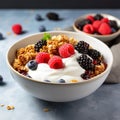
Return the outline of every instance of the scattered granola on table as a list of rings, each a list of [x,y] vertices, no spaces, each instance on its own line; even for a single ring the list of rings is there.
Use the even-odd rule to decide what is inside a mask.
[[[12,105],[8,105],[6,108],[8,109],[6,110],[12,110],[16,108]]]

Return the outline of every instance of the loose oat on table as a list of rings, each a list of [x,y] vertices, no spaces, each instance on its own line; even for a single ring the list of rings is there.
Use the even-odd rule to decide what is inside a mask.
[[[0,104],[0,107],[4,107],[5,105],[4,104]]]
[[[8,109],[6,110],[12,110],[16,108],[12,105],[8,105],[6,108]]]
[[[49,112],[51,110],[48,108],[44,108],[43,111],[45,112]]]

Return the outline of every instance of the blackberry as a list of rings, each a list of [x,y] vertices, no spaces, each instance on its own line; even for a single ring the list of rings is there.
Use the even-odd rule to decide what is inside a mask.
[[[88,53],[89,45],[89,44],[83,41],[79,41],[77,45],[75,45],[75,49],[80,53],[84,53],[87,54]]]
[[[95,20],[100,20],[104,17],[100,14],[96,14],[94,17]]]
[[[110,24],[111,28],[114,28],[116,30],[120,29],[119,28],[116,21],[114,20],[109,20],[109,26]]]
[[[94,71],[95,67],[93,63],[92,64],[92,59],[89,58],[86,54],[82,54],[77,60],[80,66],[84,69],[88,71],[89,70]]]
[[[111,28],[113,34],[114,33],[118,31],[114,28]]]
[[[77,28],[81,30],[83,30],[84,25],[89,24],[91,24],[91,21],[88,19],[84,19],[78,23]]]
[[[86,80],[90,78],[90,75],[85,72],[86,73],[81,74],[81,77]]]
[[[53,12],[48,12],[50,13],[46,13],[48,14],[46,15],[49,20],[59,20],[59,15],[58,14]]]
[[[89,49],[88,54],[91,58],[95,59],[99,59],[101,55],[100,52],[94,49]]]
[[[46,40],[42,40],[38,41],[35,45],[34,48],[36,52],[39,52],[40,48],[41,48],[45,45],[47,44]]]

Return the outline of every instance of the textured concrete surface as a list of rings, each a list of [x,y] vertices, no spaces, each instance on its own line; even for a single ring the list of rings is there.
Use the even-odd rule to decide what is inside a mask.
[[[40,25],[44,25],[47,29],[48,30],[53,30],[56,28],[61,28],[63,29],[68,27],[72,25],[75,18],[76,18],[83,14],[96,12],[94,13],[106,13],[111,14],[119,18],[120,18],[120,10],[85,10],[56,10],[53,9],[49,10],[0,10],[0,31],[3,35],[4,39],[0,41],[0,74],[3,76],[5,84],[1,86],[0,84],[0,104],[4,104],[5,106],[4,107],[0,107],[0,120],[120,120],[120,84],[105,84],[101,86],[98,90],[91,95],[87,97],[80,100],[75,101],[66,103],[58,103],[42,101],[42,100],[35,98],[30,95],[19,86],[11,76],[9,72],[8,68],[6,64],[6,53],[9,47],[20,38],[30,34],[33,33],[39,32],[38,29]],[[22,24],[24,31],[26,31],[24,34],[20,35],[14,35],[11,30],[11,26],[15,23],[19,23]],[[46,18],[46,13],[48,12],[51,11],[59,13],[59,14],[62,19],[61,21],[51,21]],[[39,22],[35,20],[35,16],[36,14],[40,14],[44,19],[44,20]],[[16,109],[10,111],[6,109],[7,104],[8,105],[14,105]],[[45,108],[49,110],[48,112],[43,111]]]

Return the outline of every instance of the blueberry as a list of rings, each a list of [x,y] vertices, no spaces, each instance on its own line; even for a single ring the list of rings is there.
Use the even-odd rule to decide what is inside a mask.
[[[81,74],[81,77],[85,80],[90,79],[90,75],[86,73],[82,73],[84,74]]]
[[[4,82],[3,81],[3,78],[0,74],[0,83]]]
[[[42,21],[44,19],[40,16],[42,15],[37,14],[35,18],[37,21]]]
[[[113,34],[114,33],[118,31],[114,28],[111,28]]]
[[[118,30],[119,28],[116,21],[114,20],[110,20],[109,23],[110,26],[115,29]]]
[[[44,27],[43,25],[39,27],[39,31],[41,32],[45,32],[46,30],[45,25]]]
[[[28,68],[32,70],[36,70],[38,65],[36,61],[34,60],[30,60],[27,64]]]
[[[65,83],[65,80],[64,79],[60,79],[59,82],[60,83]]]
[[[33,78],[28,74],[26,74],[26,77],[31,78]]]
[[[3,36],[1,32],[0,35],[0,40],[3,40]]]
[[[50,80],[43,80],[46,82],[50,82]]]

